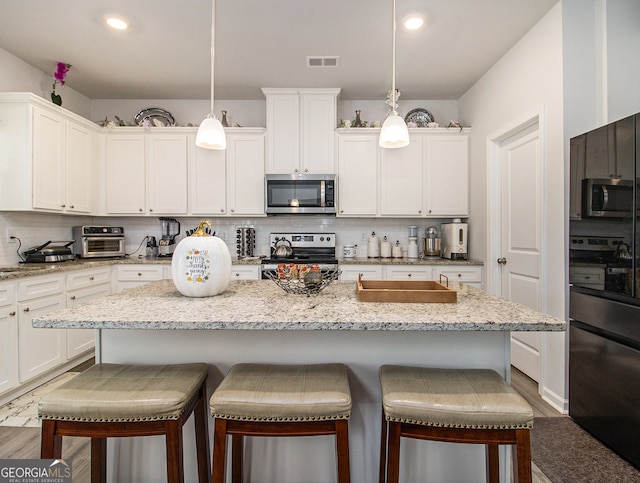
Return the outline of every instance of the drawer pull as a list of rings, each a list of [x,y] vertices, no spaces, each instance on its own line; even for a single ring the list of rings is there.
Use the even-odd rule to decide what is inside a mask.
[[[90,276],[89,279],[91,281],[93,281],[95,277],[94,276]]]
[[[136,274],[140,277],[142,276],[142,273],[140,273]]]
[[[76,296],[74,295],[70,297],[71,300],[75,300],[76,298]]]
[[[409,273],[408,275],[409,279],[412,275],[412,273]]]

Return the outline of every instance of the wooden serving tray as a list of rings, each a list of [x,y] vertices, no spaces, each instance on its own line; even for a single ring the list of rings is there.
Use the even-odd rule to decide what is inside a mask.
[[[454,290],[436,281],[409,280],[362,280],[360,275],[357,280],[357,296],[359,301],[364,302],[411,303],[457,303],[457,292]]]

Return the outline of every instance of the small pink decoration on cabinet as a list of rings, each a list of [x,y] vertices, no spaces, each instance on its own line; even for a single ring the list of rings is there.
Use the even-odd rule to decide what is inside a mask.
[[[188,297],[205,297],[217,295],[225,291],[230,281],[232,264],[230,252],[225,242],[217,236],[206,234],[204,226],[212,227],[210,221],[202,221],[193,234],[181,240],[174,250],[172,258],[172,279],[179,292]]]

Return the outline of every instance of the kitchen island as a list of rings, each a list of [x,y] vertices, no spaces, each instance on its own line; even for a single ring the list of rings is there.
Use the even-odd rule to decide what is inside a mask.
[[[350,447],[352,482],[377,481],[380,428],[380,398],[377,371],[381,364],[410,364],[449,367],[481,367],[494,369],[508,379],[510,363],[509,343],[511,331],[561,331],[566,329],[565,322],[465,285],[451,284],[458,291],[456,304],[398,304],[357,302],[355,282],[335,282],[318,295],[310,297],[286,294],[271,281],[234,281],[220,296],[198,299],[182,297],[171,281],[160,281],[36,319],[33,323],[35,327],[97,328],[97,361],[120,363],[173,363],[199,361],[210,363],[209,395],[233,364],[241,362],[294,363],[342,362],[348,366],[354,409],[350,423]],[[248,480],[254,482],[334,482],[334,442],[330,436],[291,439],[261,438],[248,439],[250,466],[247,470]],[[428,472],[430,481],[477,481],[484,473],[484,452],[482,447],[406,440],[403,444],[402,481],[425,481]],[[115,481],[155,482],[163,480],[164,454],[162,438],[154,437],[140,440],[111,440],[109,470]],[[195,481],[195,446],[190,428],[185,429],[186,481]],[[503,470],[508,469],[508,460],[503,457]]]

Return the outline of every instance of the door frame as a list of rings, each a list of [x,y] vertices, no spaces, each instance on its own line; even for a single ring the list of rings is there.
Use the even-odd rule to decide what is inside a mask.
[[[540,143],[541,180],[545,179],[546,156],[545,117],[544,106],[541,105],[517,118],[487,136],[487,179],[486,183],[487,197],[486,290],[500,296],[502,292],[501,282],[502,276],[501,268],[495,261],[502,256],[502,232],[501,211],[502,189],[501,163],[502,157],[502,142],[510,137],[533,126],[537,127]],[[542,236],[540,260],[540,273],[541,287],[545,286],[546,275],[546,222],[545,218],[547,210],[544,181],[541,187],[542,192],[541,223]],[[540,312],[546,312],[547,302],[547,293],[542,288]],[[541,333],[540,364],[544,364],[545,352],[544,333]],[[541,366],[540,374],[539,391],[545,386],[544,373]]]
[[[501,256],[501,200],[502,194],[501,179],[501,161],[502,141],[536,124],[539,135],[541,147],[541,178],[545,180],[546,150],[546,144],[544,127],[544,107],[541,106],[516,119],[490,134],[487,138],[487,231],[486,258],[487,262],[486,273],[487,277],[486,282],[487,291],[499,295],[501,294],[501,269],[494,261]],[[542,218],[541,280],[546,280],[545,265],[545,225],[546,199],[543,195]],[[541,311],[546,311],[546,295],[543,290]],[[544,196],[544,183],[542,188]]]

